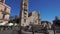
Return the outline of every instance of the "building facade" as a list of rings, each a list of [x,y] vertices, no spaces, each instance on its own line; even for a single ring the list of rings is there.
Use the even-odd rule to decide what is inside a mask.
[[[56,16],[54,20],[53,21],[53,25],[54,33],[56,34],[60,34],[60,19]]]
[[[47,29],[51,29],[52,24],[50,22],[46,21],[41,21],[43,27],[47,27]]]
[[[40,18],[38,17],[40,17],[40,13],[38,13],[35,11],[31,12],[33,13],[28,14],[28,0],[21,0],[21,5],[20,16],[21,20],[20,18],[21,22],[20,20],[21,26],[26,26],[30,24],[41,24]],[[39,12],[39,11],[38,10],[38,12]]]
[[[10,13],[11,8],[7,5],[5,4],[5,0],[0,0],[0,23],[4,23],[2,22],[8,23],[9,19]]]

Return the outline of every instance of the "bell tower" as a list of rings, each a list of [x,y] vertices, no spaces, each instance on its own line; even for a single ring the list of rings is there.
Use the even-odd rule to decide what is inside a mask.
[[[28,15],[28,0],[21,0],[21,8],[20,9],[22,10],[20,10],[21,22],[21,26],[26,26]]]
[[[40,11],[38,11],[38,24],[41,25],[40,13]]]

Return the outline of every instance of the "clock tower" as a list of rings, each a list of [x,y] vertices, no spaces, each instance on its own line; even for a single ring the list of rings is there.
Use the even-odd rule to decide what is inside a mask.
[[[20,9],[22,10],[20,10],[21,22],[20,22],[22,26],[26,26],[27,25],[28,13],[28,0],[21,0],[21,8]]]

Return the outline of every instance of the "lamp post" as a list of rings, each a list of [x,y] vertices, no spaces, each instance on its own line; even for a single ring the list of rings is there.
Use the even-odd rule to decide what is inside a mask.
[[[21,21],[19,24],[19,29],[18,33],[21,34]]]
[[[49,34],[47,26],[47,24],[44,28],[44,32],[45,30],[44,34]]]
[[[53,28],[54,34],[55,34],[55,24],[53,24]]]
[[[33,25],[32,23],[32,34],[34,34],[34,30]]]

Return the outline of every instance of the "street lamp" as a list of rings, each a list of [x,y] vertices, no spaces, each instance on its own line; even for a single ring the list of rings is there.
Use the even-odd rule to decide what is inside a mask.
[[[33,20],[32,29],[32,34],[34,34],[34,28],[35,18],[38,16],[35,16]]]
[[[32,34],[34,34],[34,30],[33,25],[32,23]]]
[[[47,26],[47,24],[44,28],[44,32],[45,30],[44,34],[49,34]]]

